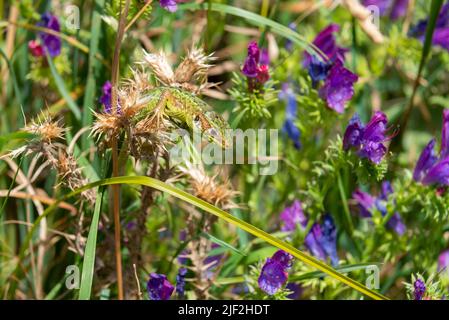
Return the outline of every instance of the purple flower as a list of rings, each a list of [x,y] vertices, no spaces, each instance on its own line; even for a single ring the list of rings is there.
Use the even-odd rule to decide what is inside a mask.
[[[286,285],[286,289],[290,290],[292,292],[286,297],[293,300],[298,300],[300,297],[303,291],[303,289],[301,285],[294,283],[289,283]]]
[[[260,53],[260,61],[259,61],[261,65],[266,65],[267,67],[270,63],[270,58],[268,49],[264,48],[263,48]]]
[[[347,69],[343,67],[342,63],[338,60],[331,68],[323,86],[319,91],[320,97],[326,101],[328,106],[332,109],[339,113],[344,113],[345,103],[352,98],[354,94],[354,90],[353,85],[358,80],[358,76]]]
[[[379,164],[386,153],[387,149],[383,143],[392,137],[385,137],[387,121],[386,115],[378,110],[365,127],[360,120],[358,114],[355,114],[349,123],[344,135],[343,146],[344,150],[348,150],[351,148],[356,148],[358,155],[362,158],[366,158],[376,164]]]
[[[336,228],[334,222],[332,218],[328,213],[324,217],[322,224],[315,223],[305,238],[305,244],[309,251],[317,258],[324,261],[329,257],[333,266],[338,265],[338,257],[336,243],[337,239],[337,235]]]
[[[444,270],[449,274],[449,249],[444,251],[439,255],[438,260],[438,272],[440,272]]]
[[[438,161],[438,157],[436,156],[435,149],[435,139],[432,139],[427,145],[422,152],[418,160],[418,161],[414,170],[413,179],[416,181],[422,181],[429,169],[434,166],[434,164]]]
[[[185,281],[185,277],[187,273],[187,269],[185,268],[180,268],[176,277],[176,291],[179,297],[182,298],[184,297]]]
[[[242,71],[242,73],[246,76],[250,78],[256,78],[258,73],[258,66],[260,58],[260,51],[257,42],[253,41],[249,43],[248,48],[248,52]]]
[[[316,223],[312,226],[312,227],[309,232],[306,236],[304,241],[307,248],[311,253],[312,255],[321,260],[325,261],[326,259],[326,255],[322,246],[321,245],[320,240],[322,237],[322,232],[320,224]]]
[[[289,86],[287,82],[282,85],[282,90],[279,94],[279,99],[286,100],[286,114],[284,124],[282,129],[288,136],[293,142],[296,149],[301,149],[301,144],[300,139],[301,133],[297,126],[296,126],[294,122],[297,116],[297,104],[296,97],[293,91]]]
[[[305,228],[307,224],[307,219],[304,214],[302,208],[301,202],[299,200],[295,200],[291,206],[285,208],[280,215],[280,219],[283,221],[282,225],[281,230],[287,232],[295,231],[298,225]]]
[[[247,55],[242,69],[242,73],[248,78],[250,90],[251,91],[253,90],[255,85],[259,85],[265,83],[269,78],[269,66],[268,68],[269,60],[268,51],[264,49],[260,50],[260,49],[256,41],[249,42]]]
[[[434,184],[448,186],[449,184],[449,110],[444,110],[443,115],[443,120],[441,144],[440,157],[437,156],[435,150],[435,139],[432,139],[427,145],[422,152],[415,167],[413,177],[414,181],[420,182],[425,185],[430,185]]]
[[[327,62],[323,62],[314,56],[311,59],[311,60],[310,64],[308,68],[308,72],[312,80],[312,83],[314,87],[316,87],[320,81],[325,80],[332,66],[332,64]]]
[[[104,108],[104,112],[110,114],[112,113],[112,106],[111,102],[112,98],[112,85],[110,81],[106,81],[102,87],[102,95],[99,100],[100,103],[103,104]],[[117,113],[121,113],[121,109],[119,104],[117,102]]]
[[[442,158],[449,156],[449,110],[445,109],[443,112],[443,123],[442,130],[441,145],[441,149],[440,154]]]
[[[393,190],[390,181],[383,181],[381,188],[381,192],[379,197],[375,197],[365,192],[358,190],[355,191],[352,196],[356,202],[359,208],[360,214],[363,218],[368,218],[372,217],[372,210],[377,209],[384,217],[387,213],[386,202],[388,199],[389,195],[393,193]],[[388,228],[395,231],[398,235],[402,235],[405,233],[406,229],[398,212],[395,212],[392,216],[387,223]]]
[[[409,4],[409,0],[395,0],[392,7],[391,13],[390,15],[391,19],[396,20],[406,15],[408,8]]]
[[[337,24],[331,24],[318,34],[313,43],[325,56],[326,61],[320,61],[317,57],[313,56],[306,51],[304,55],[303,66],[307,69],[312,81],[312,86],[317,87],[320,81],[325,80],[324,84],[319,91],[320,97],[326,101],[329,107],[339,113],[344,113],[345,103],[353,97],[354,93],[353,84],[358,80],[358,76],[347,69],[343,66],[345,59],[345,54],[348,50],[337,45],[334,33],[339,32],[340,28]]]
[[[440,185],[444,185],[449,186],[449,157],[445,157],[447,158],[443,159],[433,166],[427,173],[422,182],[425,185],[431,185],[435,184]]]
[[[416,279],[414,283],[414,292],[413,292],[415,301],[416,300],[422,300],[426,290],[426,286],[424,282],[420,279]]]
[[[167,279],[165,275],[155,273],[151,273],[149,281],[147,283],[147,289],[150,300],[168,300],[173,292],[174,291],[174,287]]]
[[[281,264],[284,269],[288,270],[292,265],[293,256],[290,254],[282,250],[279,250],[275,252],[271,259],[276,261],[280,264]]]
[[[45,32],[39,32],[39,36],[41,40],[43,46],[48,52],[51,57],[55,57],[59,55],[61,51],[61,41],[59,37]],[[54,16],[49,13],[45,13],[41,16],[41,20],[37,24],[38,26],[47,28],[60,33],[60,27],[59,22],[56,16]]]
[[[28,48],[32,56],[36,57],[40,57],[43,56],[44,52],[44,50],[42,46],[40,45],[38,41],[34,40],[30,40],[28,43]]]
[[[328,60],[335,62],[339,61],[343,64],[345,60],[345,54],[348,50],[337,45],[336,40],[334,34],[340,31],[340,27],[336,24],[331,24],[320,32],[316,37],[313,42],[314,45],[321,50],[321,52],[325,54]],[[305,68],[309,68],[310,64],[311,64],[313,59],[311,55],[307,52],[305,52],[303,64]]]
[[[271,258],[267,258],[266,262],[262,268],[258,281],[259,287],[265,292],[270,295],[274,295],[286,282],[288,277],[287,269],[290,268],[293,257],[289,254],[279,249]]]
[[[352,194],[353,199],[357,202],[361,216],[365,218],[371,217],[371,209],[375,206],[376,198],[365,192],[359,191],[361,190],[357,190]]]
[[[445,49],[449,51],[449,2],[443,5],[439,13],[436,24],[433,36],[432,43]],[[423,20],[421,20],[410,30],[409,35],[417,38],[422,41],[424,41],[428,22],[427,18]]]
[[[390,17],[392,20],[396,20],[401,17],[405,16],[409,4],[409,0],[364,0],[363,3],[364,6],[375,6],[379,8],[379,12],[382,16],[390,13]]]
[[[176,12],[177,10],[177,3],[180,1],[172,0],[159,0],[160,4],[160,6],[164,8],[166,10],[170,12]]]

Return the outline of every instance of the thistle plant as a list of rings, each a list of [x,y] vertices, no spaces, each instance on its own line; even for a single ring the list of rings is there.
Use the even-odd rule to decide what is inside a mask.
[[[119,0],[90,2],[74,0],[67,9],[60,1],[33,1],[2,2],[0,14],[0,295],[8,299],[134,299],[149,300],[258,299],[262,300],[383,299],[439,300],[448,297],[449,236],[449,99],[448,1],[377,1],[371,0],[309,3],[258,1]],[[79,273],[79,291],[67,285],[67,269]],[[372,21],[369,8],[380,14]]]

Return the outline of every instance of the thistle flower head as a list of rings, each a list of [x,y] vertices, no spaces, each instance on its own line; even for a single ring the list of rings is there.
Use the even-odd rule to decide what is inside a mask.
[[[158,53],[150,53],[144,52],[144,63],[148,65],[150,69],[154,74],[158,81],[167,86],[181,87],[190,91],[199,91],[212,85],[207,83],[200,83],[207,74],[207,72],[212,65],[208,63],[213,60],[212,55],[206,55],[201,48],[192,48],[174,71],[168,61],[166,54],[162,51]],[[198,85],[200,90],[196,90]]]
[[[230,183],[227,179],[220,178],[219,173],[212,176],[207,175],[202,163],[196,164],[186,161],[184,165],[179,166],[179,170],[190,178],[189,181],[194,195],[201,199],[225,209],[234,208],[239,207],[232,200],[234,196],[238,194],[238,192],[234,191]]]
[[[49,117],[44,117],[43,121],[39,121],[39,120],[24,128],[25,131],[29,132],[38,136],[42,141],[49,142],[59,139],[63,139],[63,134],[67,130],[60,125],[59,120],[53,122]]]

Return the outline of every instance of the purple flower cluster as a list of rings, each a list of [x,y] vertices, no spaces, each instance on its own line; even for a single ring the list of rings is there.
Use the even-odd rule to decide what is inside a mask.
[[[432,139],[424,149],[421,154],[414,170],[413,179],[418,182],[420,182],[424,185],[432,185],[449,186],[449,110],[444,110],[443,115],[443,123],[440,154],[438,158],[436,154],[435,149],[435,139]]]
[[[258,284],[261,289],[265,292],[270,295],[274,295],[287,281],[288,277],[288,269],[290,269],[292,264],[293,256],[279,249],[271,258],[267,258],[266,262],[262,268],[260,275],[258,279]]]
[[[422,300],[426,290],[426,286],[424,282],[420,279],[416,279],[414,283],[414,293],[413,291],[414,296],[414,300]]]
[[[300,139],[301,133],[297,126],[296,126],[294,122],[297,116],[297,104],[296,97],[292,89],[290,88],[288,83],[284,83],[282,86],[282,89],[279,95],[279,99],[286,101],[286,114],[284,123],[282,131],[287,134],[289,138],[293,141],[294,146],[297,150],[301,148],[301,144]]]
[[[363,6],[376,6],[379,10],[381,16],[389,15],[392,20],[396,20],[404,16],[407,12],[409,4],[409,0],[363,0]]]
[[[187,269],[185,268],[180,268],[176,277],[176,293],[177,293],[179,298],[183,298],[184,297],[185,283],[185,277],[187,273]]]
[[[311,253],[316,257],[321,260],[325,261],[330,258],[332,265],[337,266],[339,261],[337,251],[337,232],[336,227],[332,218],[329,214],[325,214],[322,224],[315,223],[305,238],[305,242],[306,246]]]
[[[296,230],[299,225],[304,229],[307,225],[307,219],[303,212],[301,202],[295,199],[291,206],[285,208],[280,215],[280,218],[282,222],[281,230],[285,232],[291,232]]]
[[[322,224],[315,223],[309,231],[305,238],[305,246],[311,253],[315,257],[324,261],[330,258],[332,265],[338,265],[337,242],[337,232],[336,227],[332,218],[329,214],[325,214]],[[307,226],[308,220],[303,212],[301,202],[296,199],[292,204],[292,205],[285,208],[280,215],[280,218],[282,222],[281,230],[287,232],[294,232],[298,227],[304,230]]]
[[[268,51],[263,49],[261,51],[256,41],[249,42],[247,56],[243,65],[242,72],[248,79],[249,86],[250,92],[258,85],[264,84],[269,78],[269,58]]]
[[[40,57],[44,55],[45,51],[52,57],[58,56],[61,52],[61,47],[62,45],[61,40],[58,36],[44,32],[39,32],[39,38],[40,42],[35,40],[31,40],[28,45],[30,52],[33,56]],[[56,32],[60,32],[60,25],[57,17],[49,13],[45,13],[41,16],[41,20],[37,24],[37,26],[47,28],[52,30]]]
[[[180,3],[188,1],[186,0],[159,0],[160,6],[166,10],[173,13],[177,11],[177,5]]]
[[[388,150],[383,143],[391,139],[391,137],[386,137],[387,125],[388,121],[386,115],[378,110],[366,125],[362,124],[358,114],[355,114],[350,121],[347,127],[344,135],[343,146],[344,150],[347,151],[352,148],[356,150],[358,154],[361,158],[366,158],[376,164],[380,163]]]
[[[377,209],[384,217],[387,213],[386,203],[388,198],[393,192],[392,186],[389,181],[384,181],[382,184],[381,193],[379,197],[372,196],[368,193],[358,190],[355,191],[352,196],[356,202],[359,208],[360,214],[362,217],[367,218],[372,217],[372,210]],[[403,235],[405,233],[406,229],[398,212],[396,211],[387,223],[388,227],[393,230],[399,235]]]
[[[106,81],[102,87],[102,95],[99,100],[100,103],[103,104],[104,108],[104,112],[110,114],[112,111],[111,99],[112,93],[112,85],[110,81]]]
[[[147,290],[150,300],[168,300],[172,294],[174,290],[174,286],[168,281],[165,275],[155,273],[151,273],[149,281],[147,283]]]
[[[338,32],[341,28],[336,24],[331,24],[318,34],[313,43],[326,57],[327,61],[320,61],[317,57],[313,56],[306,52],[304,57],[303,66],[307,69],[315,87],[324,79],[324,85],[320,88],[319,93],[322,99],[324,99],[329,107],[339,113],[343,113],[346,102],[350,100],[354,94],[353,84],[358,81],[358,76],[347,69],[343,66],[345,59],[345,54],[348,50],[337,45],[334,33]]]
[[[442,6],[437,19],[432,41],[433,44],[441,47],[449,51],[449,2]],[[409,35],[417,38],[422,41],[424,41],[427,27],[428,23],[428,19],[424,19],[419,21],[410,31]]]

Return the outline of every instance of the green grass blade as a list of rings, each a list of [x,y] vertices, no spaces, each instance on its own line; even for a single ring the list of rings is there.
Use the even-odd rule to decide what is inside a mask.
[[[195,3],[188,3],[179,6],[180,9],[197,10],[207,10],[219,12],[237,16],[254,25],[260,27],[268,27],[272,32],[288,39],[300,46],[312,54],[318,54],[318,58],[322,59],[326,59],[324,54],[315,46],[311,43],[305,40],[301,35],[287,27],[275,21],[257,14],[237,7],[216,3],[201,3],[203,4]]]
[[[40,221],[54,210],[59,202],[79,194],[82,192],[95,187],[117,184],[135,184],[150,187],[169,194],[178,198],[220,218],[240,228],[274,246],[291,254],[308,265],[319,270],[345,284],[370,298],[378,300],[384,300],[389,298],[368,288],[362,284],[337,271],[325,263],[297,249],[291,245],[260,229],[220,209],[209,203],[173,186],[167,184],[156,179],[143,176],[125,176],[123,177],[117,177],[101,180],[91,183],[68,194],[47,209],[37,218],[24,241],[19,254],[18,264],[14,273],[19,272],[20,263],[24,256],[34,232],[39,225]]]
[[[93,280],[93,276],[95,263],[96,249],[97,236],[99,221],[100,214],[102,203],[104,188],[102,187],[100,192],[98,192],[91,224],[90,227],[85,250],[85,255],[84,255],[80,289],[79,294],[79,300],[89,300],[91,296],[91,291]]]
[[[91,36],[90,40],[89,49],[88,72],[85,92],[83,104],[83,111],[82,127],[89,126],[92,124],[92,113],[89,109],[93,109],[96,90],[96,86],[95,71],[99,69],[100,65],[99,61],[95,58],[98,51],[98,47],[101,27],[101,13],[98,11],[103,8],[105,0],[96,0],[94,7],[95,8],[92,14]],[[89,141],[86,135],[82,137],[82,150],[86,150],[88,147]]]
[[[233,246],[222,240],[217,238],[210,234],[205,232],[202,232],[201,235],[206,238],[222,247],[234,252],[242,256],[246,256],[247,255]]]
[[[399,137],[393,140],[399,143],[402,139],[403,134],[402,134],[405,130],[408,123],[409,118],[414,105],[415,96],[416,96],[420,82],[420,79],[425,66],[426,62],[431,50],[433,37],[438,16],[442,6],[443,0],[432,0],[431,4],[431,8],[426,30],[426,34],[421,56],[418,72],[413,87],[412,92],[408,106],[404,113],[400,126],[401,126],[401,130],[399,133]]]
[[[55,80],[56,85],[58,90],[64,99],[65,99],[68,106],[73,113],[76,119],[79,121],[81,120],[81,113],[79,108],[71,96],[65,85],[64,81],[58,73],[52,59],[47,52],[47,59],[49,66],[51,72]]]

